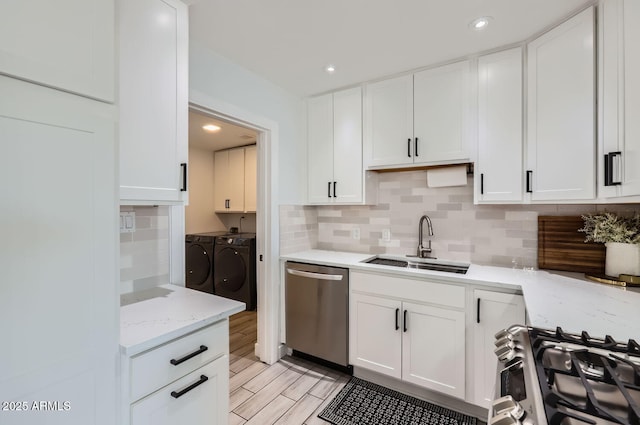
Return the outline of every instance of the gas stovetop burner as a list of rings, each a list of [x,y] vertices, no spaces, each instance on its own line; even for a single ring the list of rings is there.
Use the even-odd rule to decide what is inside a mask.
[[[626,343],[619,343],[608,335],[603,339],[593,338],[585,332],[578,336],[565,333],[559,327],[555,332],[533,328],[528,330],[548,423],[553,425],[581,423],[600,424],[623,424],[640,425],[640,348],[634,340],[630,340]]]

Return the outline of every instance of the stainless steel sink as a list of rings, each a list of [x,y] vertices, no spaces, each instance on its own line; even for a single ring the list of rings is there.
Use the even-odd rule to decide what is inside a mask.
[[[366,263],[403,268],[438,271],[461,274],[466,274],[470,264],[462,263],[458,263],[447,261],[432,259],[421,259],[415,258],[408,260],[382,256],[378,256],[366,261]]]

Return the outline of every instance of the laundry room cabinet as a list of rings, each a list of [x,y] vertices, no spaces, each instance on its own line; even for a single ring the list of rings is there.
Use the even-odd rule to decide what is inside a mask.
[[[596,176],[595,169],[596,129],[595,62],[595,23],[594,8],[591,7],[527,44],[528,59],[527,64],[527,155],[525,175],[525,187],[531,201],[578,200],[590,200],[595,198]]]
[[[403,166],[434,165],[468,161],[470,157],[469,108],[472,97],[470,82],[471,69],[469,60],[446,65],[365,85],[364,108],[364,156],[366,169],[395,168]]]
[[[117,0],[117,22],[119,45],[119,88],[120,198],[122,204],[183,205],[187,203],[188,183],[188,6],[179,0]]]
[[[640,37],[640,29],[637,24],[640,14],[640,3],[632,0],[605,0],[599,8],[599,45],[601,53],[599,68],[600,95],[599,110],[601,119],[598,152],[598,197],[615,198],[640,195],[640,119],[640,46],[637,41]]]
[[[465,399],[465,289],[460,286],[352,271],[350,275],[349,351],[350,363],[354,366],[366,369],[462,399]]]
[[[214,152],[214,206],[215,212],[223,212],[227,213],[238,212],[245,212],[245,147],[237,148]]]

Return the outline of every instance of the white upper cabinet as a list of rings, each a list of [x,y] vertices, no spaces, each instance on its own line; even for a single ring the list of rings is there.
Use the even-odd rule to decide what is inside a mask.
[[[179,0],[120,0],[118,4],[118,20],[120,59],[119,77],[120,137],[120,196],[122,204],[152,204],[179,205],[187,202],[188,110],[188,7]]]
[[[478,61],[478,159],[475,172],[476,201],[481,202],[521,202],[523,198],[523,174],[522,170],[523,146],[523,119],[522,115],[523,95],[523,66],[521,47],[480,57]]]
[[[365,167],[370,168],[391,168],[408,165],[422,165],[464,162],[469,161],[469,101],[471,94],[469,82],[470,74],[470,64],[468,60],[447,65],[366,85],[364,117],[364,149]]]
[[[417,164],[468,160],[469,101],[471,93],[469,81],[470,75],[470,66],[469,61],[464,61],[437,68],[431,69],[414,74],[414,108],[413,112],[414,138],[413,162]]]
[[[245,212],[245,148],[242,147],[219,151],[214,152],[214,208],[216,212]]]
[[[600,122],[600,129],[598,151],[598,195],[602,198],[610,198],[640,195],[640,119],[640,45],[640,29],[637,24],[640,14],[640,3],[632,0],[606,0],[601,4],[599,17],[600,77],[600,100],[599,104]]]
[[[256,212],[257,206],[257,145],[245,147],[244,168],[244,208],[246,212]]]
[[[0,8],[0,73],[93,98],[109,102],[114,101],[114,0],[67,0],[61,1],[39,0],[28,1],[5,1]]]
[[[310,204],[325,204],[330,203],[357,204],[365,201],[364,175],[362,165],[362,93],[360,87],[349,89],[308,99],[308,198]]]
[[[595,198],[595,86],[594,13],[593,7],[584,11],[528,44],[528,122],[526,188],[531,194],[531,201],[572,200],[590,200]]]

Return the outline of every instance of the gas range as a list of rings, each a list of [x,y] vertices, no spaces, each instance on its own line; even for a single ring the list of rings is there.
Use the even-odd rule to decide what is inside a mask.
[[[495,399],[489,412],[489,425],[529,424],[533,425],[606,424],[627,424],[640,425],[640,345],[634,340],[619,342],[608,336],[604,338],[594,338],[584,331],[579,335],[566,333],[560,328],[550,330],[520,326],[514,326],[496,334],[495,349],[499,364]]]

